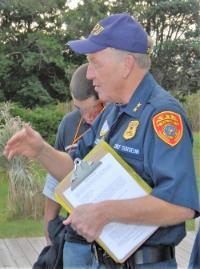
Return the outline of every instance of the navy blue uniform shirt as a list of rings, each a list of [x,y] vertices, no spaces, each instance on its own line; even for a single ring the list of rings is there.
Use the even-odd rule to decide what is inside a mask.
[[[59,150],[61,151],[65,151],[65,148],[73,143],[73,140],[76,133],[77,128],[79,124],[81,117],[80,111],[78,110],[74,110],[74,111],[67,113],[63,118],[59,125],[56,137],[55,145],[54,147]],[[89,127],[90,129],[90,125],[83,121],[81,125],[77,135],[79,136],[83,134]]]
[[[82,158],[102,139],[108,142],[129,165],[134,168],[139,175],[152,187],[152,195],[170,203],[193,209],[197,212],[200,211],[199,207],[198,196],[192,152],[192,135],[184,111],[176,99],[158,85],[152,76],[148,73],[138,87],[130,100],[128,104],[123,105],[117,104],[109,105],[101,115],[97,119],[91,128],[83,138],[79,141],[77,150],[73,152],[72,157],[73,159],[77,157]],[[162,111],[174,112],[181,116],[183,133],[181,139],[175,146],[171,146],[158,136],[153,126],[152,119]],[[145,243],[145,245],[177,245],[185,235],[185,222],[181,224],[159,228]],[[136,123],[135,133],[132,138],[127,138],[127,129],[133,134],[129,126],[132,122]],[[170,130],[166,129],[166,132],[174,131],[171,127]]]

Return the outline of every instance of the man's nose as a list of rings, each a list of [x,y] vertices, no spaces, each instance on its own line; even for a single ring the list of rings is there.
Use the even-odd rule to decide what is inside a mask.
[[[93,80],[95,77],[94,73],[94,69],[90,63],[89,62],[87,70],[86,77],[88,80]]]

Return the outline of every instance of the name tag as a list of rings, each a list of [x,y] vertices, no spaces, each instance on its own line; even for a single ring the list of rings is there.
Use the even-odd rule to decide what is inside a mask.
[[[140,154],[140,150],[136,148],[129,147],[124,145],[118,144],[114,144],[114,149],[118,150],[122,152],[127,152],[135,155],[139,155]]]

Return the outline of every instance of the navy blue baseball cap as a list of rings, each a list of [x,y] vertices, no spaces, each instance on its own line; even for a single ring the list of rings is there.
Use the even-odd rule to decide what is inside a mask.
[[[99,21],[95,26],[87,38],[78,40],[72,40],[67,43],[73,51],[77,52],[75,53],[86,54],[93,53],[104,49],[109,47],[113,48],[127,51],[132,52],[146,54],[148,50],[148,43],[147,34],[141,25],[127,13],[122,13],[118,14],[114,14],[104,19]]]

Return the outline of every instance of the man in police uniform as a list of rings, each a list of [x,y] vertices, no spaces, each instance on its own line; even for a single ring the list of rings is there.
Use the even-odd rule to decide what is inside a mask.
[[[149,72],[150,61],[147,35],[139,23],[125,13],[112,15],[100,21],[86,39],[70,41],[69,45],[75,52],[86,54],[89,62],[87,78],[92,79],[96,90],[101,100],[115,103],[106,108],[87,133],[78,143],[78,148],[71,156],[57,151],[50,146],[28,125],[9,140],[5,148],[4,154],[10,159],[16,154],[21,154],[31,158],[37,158],[57,179],[61,180],[69,170],[73,168],[73,159],[77,157],[83,158],[102,138],[108,142],[122,157],[152,188],[152,194],[136,199],[107,201],[79,206],[75,208],[65,222],[90,242],[98,238],[104,226],[111,222],[144,224],[149,225],[157,225],[161,227],[126,261],[123,267],[116,264],[104,254],[102,250],[97,247],[97,255],[93,255],[93,263],[86,267],[81,265],[71,268],[102,268],[176,268],[176,261],[174,255],[174,247],[185,237],[185,220],[190,219],[199,214],[199,206],[192,153],[192,135],[184,112],[177,101],[168,93],[158,85]]]

